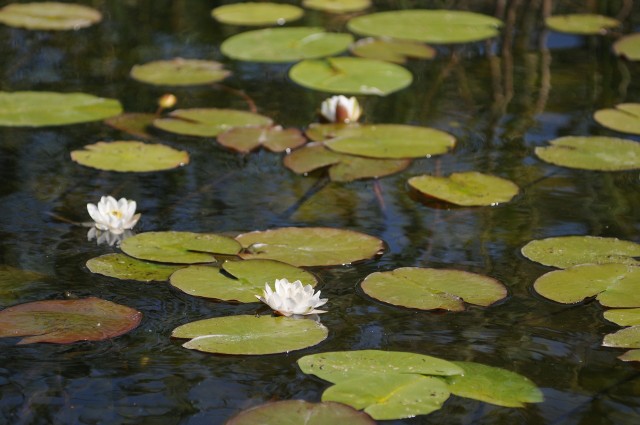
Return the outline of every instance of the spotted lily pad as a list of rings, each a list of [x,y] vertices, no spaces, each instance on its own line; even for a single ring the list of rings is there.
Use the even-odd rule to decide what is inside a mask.
[[[165,170],[183,166],[189,162],[189,156],[187,152],[177,150],[165,145],[144,143],[137,141],[114,141],[112,142],[98,142],[94,144],[85,146],[83,150],[76,150],[71,152],[71,159],[81,165],[102,170],[124,172],[145,172]]]
[[[211,353],[241,355],[258,355],[284,353],[313,346],[323,341],[328,335],[328,329],[321,324],[313,320],[268,316],[240,315],[238,316],[220,317],[196,321],[180,326],[173,330],[172,337],[191,339],[183,347]]]
[[[217,142],[226,147],[242,153],[247,153],[262,146],[273,152],[281,152],[298,147],[304,144],[306,140],[299,130],[292,128],[286,130],[279,126],[273,127],[246,127],[234,128],[218,135]]]
[[[326,32],[320,27],[287,27],[285,28],[270,28],[245,32],[233,36],[225,40],[220,47],[223,54],[237,60],[261,62],[293,62],[305,59],[317,58],[334,55],[346,50],[353,40],[351,34],[331,33]]]
[[[634,61],[640,60],[640,33],[635,33],[619,38],[613,45],[613,49],[616,54],[625,58],[629,60]]]
[[[320,266],[348,264],[372,258],[384,252],[384,244],[380,239],[358,232],[349,230],[323,227],[286,227],[262,231],[255,231],[239,235],[235,238],[245,250],[239,254],[243,259],[271,259],[285,262],[297,266]]]
[[[64,125],[95,121],[120,114],[123,110],[120,102],[114,99],[102,98],[83,93],[69,93],[26,91],[20,92],[0,92],[0,126],[16,126],[35,127]]]
[[[371,4],[371,0],[303,0],[302,5],[307,8],[319,10],[326,12],[338,14],[355,12],[367,9]]]
[[[509,180],[494,176],[476,172],[453,173],[447,177],[442,177],[426,175],[411,177],[408,182],[410,186],[426,196],[458,205],[465,206],[488,206],[508,202],[519,192],[518,186]]]
[[[611,171],[630,170],[640,168],[640,143],[630,140],[610,137],[596,136],[566,136],[550,141],[551,147],[535,147],[535,154],[544,161],[557,165],[572,168],[592,170]]]
[[[492,278],[462,271],[454,270],[406,267],[387,272],[376,272],[367,276],[360,285],[367,295],[384,302],[399,306],[427,310],[441,309],[453,311],[461,311],[465,309],[465,303],[483,306],[488,306],[507,297],[507,290],[501,283]]]
[[[239,127],[260,126],[269,126],[273,123],[270,118],[251,112],[229,109],[203,108],[175,110],[166,117],[157,119],[152,123],[155,127],[168,132],[184,135],[203,137],[215,137],[219,134],[230,129]]]
[[[351,51],[354,55],[365,58],[374,59],[401,64],[405,63],[408,58],[421,59],[433,59],[436,55],[436,50],[433,48],[422,43],[412,41],[376,38],[369,37],[360,40],[351,46]]]
[[[214,254],[225,255],[236,255],[241,249],[241,245],[232,238],[212,233],[200,233],[167,231],[165,232],[151,232],[141,233],[126,239],[121,243],[120,247],[126,254],[141,260],[180,264],[208,263],[216,260]]]
[[[604,109],[596,111],[593,118],[600,124],[606,127],[617,131],[634,134],[640,134],[640,103],[623,103],[615,106],[615,108],[609,109]]]
[[[267,282],[272,288],[276,279],[286,278],[291,282],[299,280],[305,285],[315,286],[318,280],[310,273],[304,270],[279,261],[255,259],[243,261],[226,261],[221,268],[209,266],[191,266],[177,271],[171,277],[171,284],[186,293],[196,296],[221,300],[245,303],[257,302],[256,294],[261,296]]]
[[[101,13],[97,10],[83,5],[57,2],[33,2],[31,3],[16,3],[10,4],[0,9],[0,23],[13,27],[24,28],[30,30],[76,30],[82,28],[88,27],[101,21],[102,17]]]
[[[396,64],[371,59],[348,57],[333,57],[325,59],[306,60],[299,62],[290,69],[289,76],[294,82],[308,88],[321,91],[343,94],[356,94],[384,96],[402,89],[410,85],[413,79],[411,72]]]
[[[566,33],[586,35],[594,35],[605,34],[609,29],[617,27],[622,23],[616,19],[602,15],[592,14],[569,14],[565,15],[556,15],[547,17],[545,20],[546,25],[553,30]]]
[[[136,259],[129,256],[117,253],[111,253],[87,260],[86,266],[91,272],[123,280],[133,280],[145,282],[156,281],[167,281],[173,272],[181,268],[181,266],[154,263]]]
[[[106,119],[104,123],[114,128],[134,136],[144,139],[151,139],[153,136],[146,131],[152,124],[154,120],[157,116],[155,114],[145,113],[127,113],[119,115]]]
[[[253,425],[257,424],[268,425],[333,425],[338,424],[361,425],[375,425],[376,423],[370,416],[351,407],[340,403],[329,402],[313,403],[301,400],[286,400],[282,401],[271,402],[250,408],[242,411],[225,422],[225,425]]]
[[[282,25],[288,22],[296,20],[302,17],[304,12],[301,8],[293,5],[267,2],[260,3],[250,2],[242,2],[242,3],[222,5],[212,10],[212,15],[214,19],[225,24],[255,26],[270,25]]]
[[[138,81],[155,85],[178,86],[190,86],[215,83],[224,79],[230,75],[230,71],[224,69],[221,63],[213,61],[193,59],[173,58],[175,59],[154,61],[140,65],[135,65],[130,72],[131,77]]]
[[[0,337],[12,337],[25,336],[17,344],[27,344],[39,342],[57,343],[64,344],[80,341],[96,341],[108,339],[124,334],[137,327],[142,317],[141,313],[131,308],[98,298],[90,298],[71,300],[51,300],[31,302],[10,307],[0,311]]]

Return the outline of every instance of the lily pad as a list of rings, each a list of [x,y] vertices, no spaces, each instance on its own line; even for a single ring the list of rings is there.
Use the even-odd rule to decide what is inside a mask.
[[[624,36],[617,40],[613,45],[613,49],[616,54],[625,58],[629,60],[634,61],[640,60],[640,33],[635,33],[628,35]]]
[[[328,329],[321,324],[312,320],[281,317],[246,315],[239,315],[201,320],[180,326],[173,330],[172,337],[181,338],[187,338],[191,340],[181,345],[186,348],[212,353],[242,355],[258,355],[284,353],[313,346],[323,341],[328,335]]]
[[[164,264],[153,263],[139,260],[123,254],[115,253],[111,253],[87,260],[86,266],[91,272],[123,280],[133,280],[145,282],[156,281],[167,281],[171,274],[182,267]]]
[[[293,5],[266,2],[262,3],[248,2],[233,4],[229,4],[217,7],[211,11],[213,18],[222,23],[236,25],[258,26],[269,25],[281,25],[301,18],[304,13],[303,9]]]
[[[575,266],[562,270],[553,271],[543,275],[535,281],[534,288],[540,295],[557,302],[569,304],[580,302],[589,297],[595,297],[603,306],[620,308],[635,307],[640,307],[640,267],[623,264],[609,263],[611,264],[584,264]]]
[[[630,140],[610,137],[596,136],[566,136],[549,141],[552,146],[535,148],[535,154],[544,161],[557,165],[572,168],[591,170],[611,171],[630,170],[640,168],[640,143]]]
[[[102,20],[102,14],[97,10],[83,5],[57,2],[33,2],[21,4],[19,3],[10,4],[0,9],[0,23],[13,27],[24,28],[30,30],[75,30],[88,27]]]
[[[616,332],[611,334],[605,335],[604,340],[602,345],[607,347],[626,348],[640,348],[640,326],[633,326],[631,327],[624,328]]]
[[[230,149],[243,153],[248,153],[262,146],[273,152],[281,152],[296,148],[302,145],[307,141],[299,130],[292,128],[286,130],[279,126],[274,127],[246,127],[234,128],[218,135],[218,143]]]
[[[20,92],[0,92],[0,126],[15,126],[34,127],[66,125],[100,120],[112,116],[119,115],[122,111],[122,106],[118,100],[98,97],[89,94],[28,91]]]
[[[153,232],[141,233],[126,239],[121,243],[120,247],[126,254],[141,260],[180,264],[208,263],[216,260],[214,254],[225,255],[236,255],[241,249],[241,245],[232,238],[212,233],[200,233],[168,231],[166,232]]]
[[[230,75],[230,71],[224,69],[221,63],[213,61],[193,59],[174,58],[169,60],[163,60],[155,61],[140,65],[135,65],[130,72],[131,77],[138,81],[154,85],[179,86],[189,86],[209,84],[221,81]]]
[[[635,326],[640,325],[640,308],[626,308],[624,309],[613,309],[605,311],[603,315],[604,318],[621,326]]]
[[[497,36],[502,25],[502,21],[493,17],[476,13],[463,11],[414,9],[415,10],[405,10],[382,12],[355,17],[348,22],[348,28],[355,33],[368,36],[385,37],[426,42],[437,44],[463,43],[483,40]]]
[[[144,139],[150,139],[154,137],[146,131],[157,117],[155,114],[145,113],[126,113],[109,118],[104,121],[109,126],[134,136]]]
[[[131,308],[94,297],[84,299],[70,300],[51,300],[31,302],[10,307],[0,311],[0,337],[10,337],[25,336],[17,344],[26,344],[42,342],[65,344],[80,341],[96,341],[108,339],[124,334],[138,326],[142,317],[141,313]]]
[[[634,134],[640,134],[640,103],[623,103],[615,106],[615,108],[609,109],[604,109],[596,111],[593,118],[600,124],[606,127],[617,131]]]
[[[380,239],[358,232],[349,230],[323,227],[308,227],[304,228],[292,227],[286,227],[262,231],[255,231],[239,235],[235,238],[245,250],[239,254],[243,259],[271,259],[285,262],[297,266],[315,266],[344,265],[372,258],[384,252],[384,243]]]
[[[519,191],[518,186],[511,181],[498,177],[477,172],[453,173],[447,177],[424,175],[412,177],[408,181],[409,185],[424,195],[458,205],[465,206],[491,206],[510,201]]]
[[[560,32],[585,35],[601,35],[606,33],[609,29],[617,27],[621,25],[620,21],[611,17],[595,14],[569,14],[565,15],[558,15],[550,16],[545,19],[545,24],[551,29]]]
[[[410,85],[413,79],[411,72],[396,64],[371,59],[348,57],[332,57],[327,59],[306,60],[299,62],[290,69],[289,76],[294,82],[308,88],[321,91],[343,94],[356,94],[385,96],[389,94],[402,89]]]
[[[309,272],[282,262],[271,260],[254,259],[243,261],[226,261],[221,268],[209,266],[190,266],[177,271],[171,277],[171,284],[182,291],[191,295],[208,298],[245,303],[258,302],[256,295],[261,295],[267,282],[272,286],[276,279],[286,278],[291,282],[299,280],[305,285],[315,286],[318,280]]]
[[[630,350],[620,356],[618,356],[619,359],[623,361],[640,361],[640,349],[633,349],[635,350]]]
[[[632,257],[640,257],[640,244],[615,238],[610,238],[590,236],[563,236],[531,241],[521,248],[522,254],[529,259],[547,266],[565,268],[580,264],[593,264],[616,263],[640,265],[640,262]]]
[[[47,276],[37,272],[21,269],[6,265],[0,265],[0,300],[9,300],[13,299],[28,285],[35,281],[43,279]]]
[[[71,159],[81,165],[102,170],[124,172],[145,172],[166,170],[186,165],[189,161],[189,156],[187,152],[177,150],[163,144],[149,144],[136,141],[114,141],[112,142],[98,142],[94,144],[85,146],[83,150],[76,150],[71,152]]]
[[[384,302],[399,306],[425,310],[442,309],[452,311],[461,311],[465,309],[464,302],[481,306],[488,306],[506,297],[508,292],[503,285],[493,278],[456,270],[405,267],[386,272],[376,272],[367,276],[360,285],[367,295]]]
[[[369,37],[357,41],[350,49],[353,54],[360,57],[379,60],[401,64],[405,63],[408,58],[421,59],[433,59],[436,55],[436,50],[433,48],[422,43],[405,40],[401,40],[374,38]]]
[[[305,8],[314,9],[336,14],[348,13],[360,11],[364,10],[371,6],[371,0],[303,0],[302,4]]]
[[[250,31],[234,35],[223,42],[220,47],[222,53],[233,59],[245,61],[264,62],[293,62],[305,59],[318,58],[338,54],[346,50],[353,40],[351,34],[325,32],[322,27],[287,27],[285,28],[270,28]]]
[[[229,109],[203,108],[175,110],[165,118],[156,119],[153,123],[155,127],[168,132],[184,135],[203,137],[215,137],[219,134],[230,129],[239,127],[262,126],[269,126],[273,123],[270,118],[251,112]]]

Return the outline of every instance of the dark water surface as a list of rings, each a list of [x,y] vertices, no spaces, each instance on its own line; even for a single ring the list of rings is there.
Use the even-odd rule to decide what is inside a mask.
[[[603,319],[602,309],[595,301],[576,306],[559,305],[536,296],[531,287],[536,278],[551,269],[523,259],[518,250],[531,239],[565,235],[595,235],[640,241],[638,172],[595,172],[560,168],[537,160],[532,150],[561,135],[609,135],[632,138],[603,128],[592,120],[593,111],[623,102],[640,102],[639,65],[615,58],[610,49],[618,34],[602,37],[579,37],[543,32],[540,2],[426,1],[377,1],[372,11],[388,8],[448,8],[495,14],[502,4],[516,12],[498,40],[439,48],[437,60],[408,63],[416,81],[409,88],[383,98],[361,97],[366,121],[430,126],[453,133],[459,141],[454,152],[440,157],[415,161],[405,172],[379,180],[379,197],[373,181],[331,183],[300,204],[300,199],[323,175],[296,176],[281,165],[282,155],[262,151],[244,156],[222,149],[214,140],[162,135],[157,140],[190,153],[192,163],[178,170],[144,174],[100,172],[71,162],[69,152],[100,140],[119,140],[131,138],[100,123],[36,129],[0,128],[0,264],[41,272],[48,277],[0,296],[0,308],[36,300],[94,296],[136,308],[145,315],[139,328],[112,340],[64,345],[40,344],[16,346],[17,338],[0,339],[0,424],[219,424],[238,411],[270,400],[301,399],[317,402],[328,383],[302,373],[294,363],[300,356],[323,351],[365,349],[410,351],[455,360],[468,360],[512,370],[530,378],[544,391],[545,401],[522,409],[505,408],[452,396],[439,412],[393,423],[401,424],[640,424],[640,371],[616,358],[623,350],[600,347],[604,335],[619,328]],[[231,305],[188,296],[165,283],[145,284],[91,274],[85,267],[86,260],[118,249],[86,240],[87,229],[55,219],[58,215],[79,222],[89,220],[85,206],[107,193],[137,200],[142,217],[135,231],[180,230],[234,234],[283,226],[327,226],[353,229],[382,238],[390,248],[380,259],[346,267],[316,269],[330,311],[321,318],[330,331],[329,339],[317,346],[291,354],[251,357],[218,356],[187,350],[168,336],[175,327],[198,319],[256,312],[256,305]],[[303,128],[315,119],[315,111],[327,94],[302,89],[287,79],[288,66],[235,62],[220,55],[219,42],[244,28],[216,24],[208,13],[221,1],[81,1],[104,12],[103,23],[77,32],[32,32],[0,26],[0,90],[80,91],[121,100],[127,112],[153,112],[157,98],[168,90],[135,82],[127,76],[132,65],[179,56],[223,61],[234,73],[223,85],[247,92],[261,112],[284,126]],[[355,287],[369,273],[405,266],[454,268],[496,277],[509,288],[509,298],[490,308],[471,307],[463,313],[434,313],[405,310],[372,301]],[[509,204],[484,208],[434,209],[411,198],[405,181],[416,174],[474,170],[510,178],[524,190]],[[181,108],[201,106],[247,109],[246,100],[221,86],[174,89]],[[595,11],[615,17],[627,2],[619,1],[553,1],[553,13]],[[301,24],[344,30],[344,19],[308,10]],[[620,33],[638,31],[640,6],[633,4]]]

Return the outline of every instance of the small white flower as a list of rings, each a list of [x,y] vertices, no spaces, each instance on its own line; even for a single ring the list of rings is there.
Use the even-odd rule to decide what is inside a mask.
[[[328,121],[334,123],[352,123],[357,122],[361,115],[361,108],[356,98],[352,97],[348,98],[342,95],[337,96],[333,96],[322,102],[320,114]]]
[[[275,311],[280,314],[285,316],[298,315],[306,315],[327,312],[322,310],[316,310],[315,308],[324,305],[329,299],[320,299],[320,291],[314,293],[313,287],[310,285],[303,286],[300,280],[291,283],[285,278],[275,280],[275,291],[272,291],[268,283],[264,286],[263,297],[256,295],[259,300],[265,303]]]
[[[90,203],[87,204],[87,209],[91,217],[94,221],[97,229],[110,232],[117,235],[122,234],[125,230],[133,228],[139,219],[141,214],[134,214],[137,206],[135,201],[122,198],[117,201],[111,196],[103,196],[97,205]]]

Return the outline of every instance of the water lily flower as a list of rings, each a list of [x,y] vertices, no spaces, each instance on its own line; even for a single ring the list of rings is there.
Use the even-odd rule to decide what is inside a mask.
[[[116,235],[121,234],[128,229],[132,229],[140,218],[141,214],[135,214],[136,206],[136,202],[125,198],[121,198],[117,201],[111,196],[103,196],[97,205],[90,203],[87,204],[87,209],[94,222],[95,227],[99,230],[108,231]]]
[[[329,299],[320,299],[320,291],[314,292],[312,285],[303,286],[300,280],[291,283],[285,278],[275,280],[275,291],[272,291],[268,283],[266,284],[263,292],[263,296],[255,295],[258,299],[266,304],[279,314],[286,316],[317,314],[327,312],[322,310],[317,310],[314,308],[324,305]]]
[[[320,114],[328,121],[334,123],[352,123],[357,122],[360,117],[362,112],[359,103],[355,97],[348,98],[342,95],[337,96],[333,96],[322,102]]]

